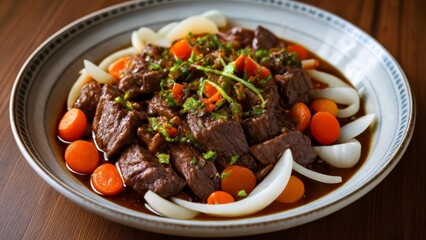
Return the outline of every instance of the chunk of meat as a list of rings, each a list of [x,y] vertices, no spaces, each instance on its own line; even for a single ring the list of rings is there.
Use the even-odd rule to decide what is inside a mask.
[[[255,29],[254,34],[254,36],[252,44],[254,50],[256,51],[260,49],[264,49],[266,50],[270,49],[274,47],[282,47],[284,46],[282,42],[271,32],[265,28],[261,27],[263,26],[259,26]]]
[[[235,27],[228,31],[225,38],[226,38],[228,42],[232,43],[235,48],[244,48],[252,45],[254,35],[253,31],[239,27]]]
[[[281,133],[283,129],[293,129],[294,125],[291,121],[285,114],[280,102],[280,97],[277,90],[277,87],[274,81],[269,81],[267,89],[264,91],[263,95],[267,103],[264,111],[261,115],[248,118],[244,119],[242,123],[244,130],[250,145],[257,144],[266,141],[266,140],[276,136]],[[247,97],[258,97],[246,94]]]
[[[80,96],[79,97],[74,104],[73,107],[81,109],[85,114],[88,121],[91,122],[93,119],[96,112],[96,108],[102,91],[102,86],[96,82],[94,81],[90,81],[92,82],[87,83],[82,87]]]
[[[178,173],[183,176],[187,184],[196,197],[202,200],[206,199],[211,193],[220,188],[220,178],[215,166],[213,162],[204,159],[198,151],[192,145],[188,144],[173,144],[170,149],[170,153],[172,162]]]
[[[297,68],[288,68],[284,74],[278,74],[274,76],[274,80],[279,86],[279,92],[283,101],[285,107],[289,107],[298,102],[308,103],[309,99],[309,92],[312,88],[312,84],[311,80],[309,76],[306,72],[301,69]]]
[[[178,115],[172,110],[173,109],[168,108],[166,103],[164,99],[158,94],[157,94],[149,101],[148,105],[148,109],[147,110],[149,115],[154,116],[164,116],[168,118],[169,120]]]
[[[137,127],[142,123],[141,115],[136,111],[129,111],[122,105],[114,101],[115,97],[120,96],[120,92],[114,87],[110,85],[103,85],[102,94],[100,98],[94,119],[92,125],[93,131],[95,135],[95,140],[99,148],[103,150],[107,155],[108,158],[113,156],[118,153],[123,146],[130,144],[135,141],[135,134]]]
[[[290,148],[292,152],[293,158],[296,162],[303,166],[305,166],[313,162],[317,156],[317,155],[311,144],[311,142],[309,138],[298,131],[289,131],[291,132],[284,133],[274,138],[253,146],[250,149],[250,153],[260,162],[265,165],[270,164],[275,164],[281,156],[285,150]]]
[[[209,117],[199,117],[195,114],[188,114],[187,118],[188,124],[192,134],[205,151],[211,150],[216,152],[218,155],[218,161],[222,167],[227,167],[231,162],[232,157],[238,155],[241,159],[237,160],[237,164],[253,169],[256,167],[256,163],[254,159],[249,157],[241,158],[243,156],[248,153],[249,147],[242,128],[240,124],[234,120],[216,119]]]
[[[185,185],[185,181],[176,174],[171,168],[167,168],[158,162],[155,156],[151,154],[148,150],[141,147],[136,144],[132,144],[126,151],[125,150],[118,160],[118,166],[126,186],[130,186],[137,192],[144,195],[146,191],[150,190],[165,198],[175,195],[183,189]]]
[[[160,89],[160,84],[162,79],[166,78],[168,73],[165,71],[147,71],[145,72],[140,72],[128,74],[119,81],[119,89],[124,92],[132,92],[132,96],[135,97],[145,93],[152,93]]]

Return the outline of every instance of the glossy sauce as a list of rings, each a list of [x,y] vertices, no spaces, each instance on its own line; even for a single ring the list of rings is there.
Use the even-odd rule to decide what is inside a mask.
[[[303,182],[305,186],[305,194],[303,198],[295,203],[291,204],[286,204],[275,201],[263,210],[251,216],[262,216],[279,212],[294,208],[308,203],[318,199],[326,195],[335,190],[347,182],[359,169],[365,161],[370,150],[370,146],[372,135],[371,129],[369,128],[356,138],[361,143],[362,147],[361,155],[359,163],[352,168],[346,169],[336,168],[328,165],[323,162],[319,162],[314,165],[312,170],[329,175],[341,176],[343,180],[340,184],[327,184],[318,182],[307,178],[293,171],[293,174],[298,176]],[[112,197],[104,197],[107,199],[122,206],[141,212],[154,215],[144,207],[145,202],[142,195],[138,194],[132,188],[126,188],[123,192],[116,196]],[[321,63],[317,69],[334,75],[348,82],[344,76],[336,69],[309,51],[308,58],[315,58]],[[79,181],[89,189],[94,192],[90,185],[90,176],[83,176],[74,174],[67,169],[62,158],[60,162],[67,174]],[[338,119],[342,126],[356,118],[365,115],[364,103],[363,99],[360,99],[360,111],[354,117],[346,119]],[[220,217],[211,217],[204,214],[200,214],[194,219],[203,220],[219,220],[245,218],[243,217],[230,218]],[[58,152],[63,154],[67,145],[58,139]],[[314,88],[322,88],[325,86],[313,79]],[[284,40],[287,45],[292,43]],[[85,139],[91,142],[92,139]],[[104,157],[101,162],[105,162]],[[61,114],[65,113],[65,108],[64,110]],[[314,139],[312,142],[315,145]]]

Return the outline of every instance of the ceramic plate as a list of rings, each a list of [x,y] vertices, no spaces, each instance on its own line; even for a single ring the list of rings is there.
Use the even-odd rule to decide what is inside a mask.
[[[400,67],[391,55],[376,41],[356,27],[335,15],[314,7],[300,3],[275,0],[265,1],[201,1],[193,0],[179,1],[151,0],[140,2],[128,2],[98,11],[68,25],[45,41],[27,60],[16,79],[10,101],[10,115],[13,132],[18,145],[29,164],[48,184],[74,202],[87,209],[114,221],[141,229],[168,234],[192,236],[231,236],[257,234],[285,229],[317,219],[340,209],[364,195],[379,183],[395,166],[406,149],[414,128],[415,111],[408,81]],[[82,67],[84,57],[96,63],[108,53],[130,44],[131,32],[142,26],[157,29],[170,22],[201,13],[213,9],[224,12],[233,25],[237,25],[253,29],[259,24],[269,29],[282,38],[300,43],[339,69],[363,95],[366,112],[376,113],[378,120],[374,126],[372,144],[367,160],[356,174],[342,186],[328,195],[301,207],[269,215],[223,221],[179,220],[163,218],[134,211],[115,204],[95,194],[73,178],[61,165],[62,153],[56,143],[55,129],[60,114],[64,109],[67,94]]]

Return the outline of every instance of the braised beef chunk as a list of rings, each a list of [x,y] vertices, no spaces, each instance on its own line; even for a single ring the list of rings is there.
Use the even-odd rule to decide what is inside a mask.
[[[147,150],[135,144],[129,147],[121,156],[118,161],[118,166],[124,180],[126,186],[131,186],[137,193],[143,194],[147,191],[150,190],[165,198],[172,196],[180,192],[185,185],[185,181],[182,179],[170,168],[163,167],[157,160],[155,156]]]
[[[244,130],[247,136],[247,138],[250,144],[255,144],[260,143],[270,138],[275,136],[281,132],[280,124],[278,120],[271,110],[267,110],[262,115],[250,118],[245,119],[243,122]]]
[[[264,49],[266,50],[270,49],[274,47],[283,46],[282,42],[271,32],[268,30],[260,26],[258,26],[254,32],[254,36],[252,45],[254,50]]]
[[[178,173],[183,176],[187,184],[191,190],[198,198],[203,200],[207,198],[212,192],[220,188],[220,178],[215,166],[213,162],[204,159],[198,150],[191,145],[183,143],[184,144],[173,144],[170,149],[170,154],[173,165]]]
[[[311,142],[309,138],[298,131],[289,131],[291,132],[284,133],[272,139],[266,141],[262,143],[250,147],[250,152],[257,160],[263,164],[275,164],[284,151],[290,148],[292,152],[293,158],[296,162],[303,166],[312,163],[315,159],[317,155],[311,144]]]
[[[160,146],[164,143],[165,139],[164,138],[160,133],[155,133],[155,134],[148,131],[146,124],[145,126],[139,127],[137,130],[137,136],[140,141],[145,144],[149,151],[153,153],[157,152],[160,148]]]
[[[149,115],[154,116],[164,116],[168,118],[169,119],[171,119],[177,115],[172,109],[168,108],[165,100],[159,95],[161,94],[157,94],[149,101],[148,105],[148,109],[147,110]]]
[[[209,150],[215,151],[218,155],[217,161],[221,164],[222,167],[227,167],[231,162],[232,157],[245,155],[248,151],[249,147],[242,128],[240,124],[233,120],[217,119],[210,117],[199,117],[195,114],[190,114],[186,117],[192,134],[204,150],[208,151]],[[236,163],[252,169],[256,164],[253,159],[246,158],[244,162],[238,162]]]
[[[75,102],[73,107],[81,109],[85,114],[87,118],[87,119],[90,123],[93,119],[96,112],[96,108],[101,94],[102,88],[102,86],[96,82],[92,81],[82,86],[81,93],[79,97]]]
[[[110,157],[119,152],[122,147],[135,141],[135,134],[137,126],[141,124],[141,115],[136,111],[129,111],[122,105],[114,100],[117,96],[120,96],[120,91],[111,85],[104,85],[102,89],[102,94],[100,98],[92,125],[95,136],[96,143],[102,150],[106,152],[107,156]]]
[[[147,71],[145,72],[140,72],[134,73],[127,75],[120,80],[119,85],[120,90],[124,92],[131,91],[134,96],[137,96],[144,93],[152,93],[160,89],[160,83],[162,79],[166,78],[168,73],[165,71]]]
[[[267,90],[262,94],[267,102],[264,112],[260,115],[244,119],[242,124],[246,135],[250,145],[260,143],[265,141],[280,134],[283,128],[289,129],[293,129],[293,123],[284,115],[284,111],[280,103],[280,97],[277,91],[277,87],[274,81],[269,81]]]
[[[279,86],[279,91],[282,98],[286,107],[289,107],[295,103],[300,102],[307,103],[309,100],[309,92],[312,88],[312,83],[309,76],[306,72],[301,69],[297,68],[288,68],[286,73],[280,75],[278,74],[274,76],[274,80]]]
[[[228,32],[226,36],[227,41],[232,43],[235,48],[244,48],[252,45],[252,40],[253,42],[254,35],[253,31],[249,30],[239,27],[235,27],[228,31]]]
[[[289,56],[287,52],[282,49],[278,48],[274,49],[271,49],[267,58],[264,58],[261,64],[263,66],[269,69],[270,70],[272,75],[279,74],[283,74],[286,70],[287,72],[287,67],[289,63]]]

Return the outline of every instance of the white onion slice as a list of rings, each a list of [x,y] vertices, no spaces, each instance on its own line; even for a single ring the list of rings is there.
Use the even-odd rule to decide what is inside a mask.
[[[162,38],[164,38],[168,32],[169,32],[178,25],[179,22],[172,22],[168,24],[167,24],[159,29],[157,32],[157,36],[158,35]]]
[[[205,17],[199,16],[194,16],[185,19],[180,22],[172,29],[170,31],[165,37],[165,39],[171,42],[181,39],[187,36],[187,34],[191,33],[196,34],[211,33],[213,34],[218,32],[218,28],[214,22]]]
[[[328,146],[318,146],[314,147],[315,150],[321,158],[327,163],[332,166],[339,168],[350,168],[356,165],[359,161],[361,154],[361,145],[359,141],[354,139],[345,143],[332,145]]]
[[[71,109],[78,98],[80,96],[83,85],[87,83],[91,79],[89,75],[85,69],[83,69],[80,73],[80,74],[79,78],[75,81],[68,94],[67,101],[67,108],[70,109]]]
[[[341,128],[340,135],[336,142],[340,143],[345,142],[350,139],[354,138],[366,130],[371,124],[374,120],[375,119],[375,115],[376,114],[372,113],[361,117],[349,123],[342,127]]]
[[[153,191],[150,190],[145,193],[144,198],[148,204],[154,211],[159,213],[164,216],[171,218],[180,219],[190,219],[194,217],[200,213],[180,206],[172,202],[165,199],[153,192]]]
[[[331,99],[337,103],[341,104],[348,105],[347,107],[342,109],[338,109],[337,117],[341,118],[345,118],[350,117],[354,115],[359,111],[360,105],[360,99],[358,94],[356,90],[352,88],[346,87],[334,87],[330,88],[316,90],[312,90],[310,93],[311,98],[326,98]]]
[[[352,87],[339,78],[335,76],[321,71],[315,70],[311,69],[313,70],[305,70],[309,75],[312,78],[322,83],[329,85],[329,87]]]
[[[306,59],[301,61],[302,67],[305,71],[314,69],[318,67],[319,65],[319,64],[318,60],[314,59]]]
[[[149,28],[143,27],[138,30],[139,31],[134,31],[132,34],[131,38],[131,42],[134,49],[139,53],[143,50],[148,43],[150,43],[163,47],[170,47],[171,43],[171,42],[166,39],[162,36],[158,34],[151,29]]]
[[[113,76],[106,72],[102,69],[88,60],[84,60],[84,65],[85,69],[90,76],[91,77],[95,80],[100,83],[108,84],[113,82],[115,80]]]
[[[128,48],[123,49],[115,52],[111,54],[102,60],[100,64],[99,63],[99,68],[100,68],[105,71],[107,71],[109,66],[110,65],[119,59],[123,57],[134,55],[136,54],[136,50],[132,47],[128,47]]]
[[[225,27],[227,24],[227,19],[223,12],[221,12],[217,10],[210,10],[206,12],[205,12],[199,16],[201,16],[207,18],[212,21],[219,27]]]
[[[342,182],[342,178],[339,176],[334,176],[322,174],[311,170],[304,167],[297,163],[298,162],[293,161],[293,170],[311,179],[321,182],[331,184],[340,183]]]
[[[132,46],[136,51],[138,53],[142,52],[142,51],[145,47],[145,43],[143,43],[140,39],[137,31],[133,31],[131,35],[131,42]]]
[[[244,216],[246,215],[253,214],[263,209],[274,201],[281,193],[287,184],[291,174],[293,158],[290,150],[287,150],[276,164],[274,168],[262,182],[258,184],[254,190],[245,198],[236,202],[225,204],[214,205],[190,202],[177,198],[172,198],[172,201],[181,206],[186,208],[205,213],[210,215],[228,217]]]

